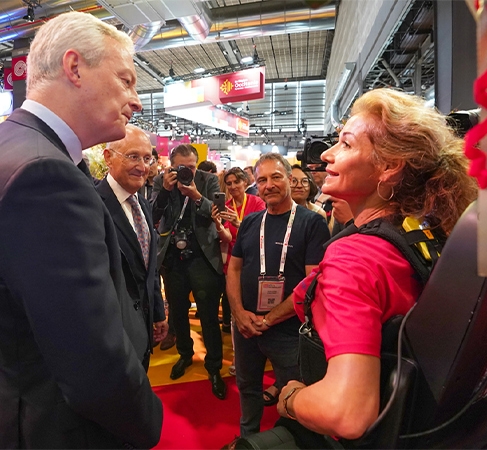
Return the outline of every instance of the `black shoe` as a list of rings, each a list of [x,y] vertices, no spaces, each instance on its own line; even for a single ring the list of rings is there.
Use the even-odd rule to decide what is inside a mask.
[[[160,350],[166,350],[171,348],[175,345],[176,341],[176,337],[175,334],[168,332],[168,333],[165,338],[161,341],[160,346]]]
[[[172,368],[170,376],[171,380],[175,380],[183,376],[185,372],[185,369],[191,365],[192,365],[192,359],[186,359],[182,357],[180,357],[180,358]]]
[[[208,377],[212,385],[212,392],[217,398],[221,400],[225,399],[226,395],[226,385],[223,380],[219,372],[215,374],[210,374],[209,377]]]

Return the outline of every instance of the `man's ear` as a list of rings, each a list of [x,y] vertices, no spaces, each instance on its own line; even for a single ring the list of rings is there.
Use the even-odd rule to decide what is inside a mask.
[[[105,148],[103,152],[103,154],[106,164],[110,170],[112,163],[112,154],[108,148]]]
[[[82,62],[80,54],[74,49],[70,49],[65,52],[63,59],[63,70],[67,78],[71,83],[77,87],[80,87],[81,83],[80,69],[80,65]]]

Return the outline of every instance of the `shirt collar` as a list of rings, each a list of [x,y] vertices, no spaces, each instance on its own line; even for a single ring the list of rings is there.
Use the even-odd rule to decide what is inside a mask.
[[[31,113],[36,116],[48,125],[58,136],[61,139],[74,163],[77,165],[82,161],[82,146],[79,139],[71,128],[57,115],[45,106],[35,101],[27,99],[22,104],[21,108]]]
[[[113,177],[109,172],[107,176],[107,181],[110,186],[112,189],[120,204],[121,204],[127,200],[132,194],[131,194],[124,189]],[[137,196],[137,192],[135,195]]]

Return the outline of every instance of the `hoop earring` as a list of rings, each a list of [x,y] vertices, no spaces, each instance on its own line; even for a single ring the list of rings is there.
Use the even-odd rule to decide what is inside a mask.
[[[384,201],[390,201],[394,195],[394,189],[392,185],[391,187],[391,193],[389,197],[387,198],[383,197],[380,192],[380,188],[381,182],[380,179],[377,185],[377,193],[380,198]]]

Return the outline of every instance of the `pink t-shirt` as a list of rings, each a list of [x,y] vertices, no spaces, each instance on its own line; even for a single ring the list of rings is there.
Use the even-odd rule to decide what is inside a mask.
[[[357,233],[340,239],[329,246],[319,267],[321,274],[318,280],[315,298],[312,304],[313,323],[323,342],[327,359],[338,355],[351,353],[364,354],[380,357],[382,324],[394,315],[404,315],[414,304],[422,289],[421,283],[414,278],[415,272],[399,250],[394,245],[379,237],[362,235]],[[315,275],[316,269],[294,289],[294,302],[296,311],[300,319],[304,322],[303,301],[306,290]]]

